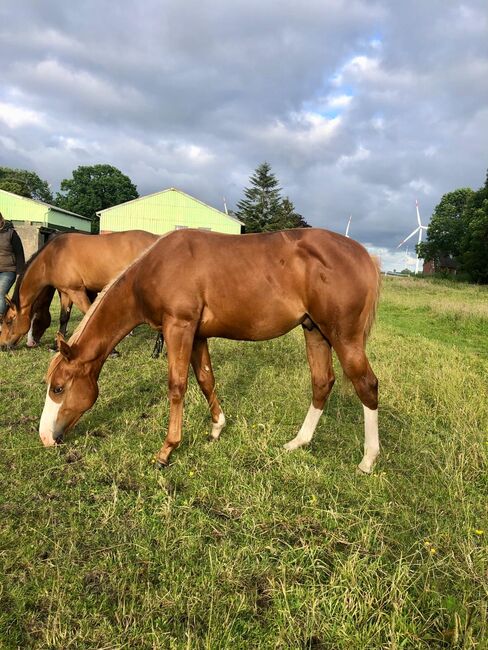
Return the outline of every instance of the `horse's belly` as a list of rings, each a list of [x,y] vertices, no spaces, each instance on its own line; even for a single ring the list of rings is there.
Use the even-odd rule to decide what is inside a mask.
[[[303,310],[276,305],[265,307],[267,308],[252,310],[234,310],[230,313],[223,310],[215,315],[212,310],[206,307],[203,312],[197,334],[203,338],[218,337],[240,340],[265,340],[278,337],[286,333],[298,325],[302,320],[304,315]]]

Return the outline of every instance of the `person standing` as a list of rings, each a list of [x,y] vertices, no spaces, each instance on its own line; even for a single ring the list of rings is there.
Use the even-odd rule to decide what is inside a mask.
[[[5,296],[15,282],[16,276],[24,270],[25,262],[24,252],[22,242],[10,221],[5,220],[0,212],[0,317],[4,314],[6,310]]]

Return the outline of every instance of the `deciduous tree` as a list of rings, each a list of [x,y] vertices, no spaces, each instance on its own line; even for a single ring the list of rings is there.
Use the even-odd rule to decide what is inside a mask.
[[[72,172],[72,178],[63,180],[60,187],[61,191],[57,194],[56,202],[58,206],[90,218],[92,222],[92,232],[98,232],[99,228],[98,219],[96,212],[139,197],[137,189],[128,176],[115,167],[107,164],[99,164],[92,166],[80,166]]]
[[[42,201],[49,203],[53,203],[53,197],[48,183],[40,178],[36,172],[23,169],[17,169],[6,167],[0,167],[0,189],[29,198]]]
[[[473,192],[469,198],[465,207],[463,217],[465,225],[465,230],[461,244],[461,261],[463,270],[467,272],[473,281],[483,283],[488,283],[488,172],[487,175],[485,185],[476,192]]]
[[[419,256],[427,260],[433,260],[437,265],[442,257],[450,257],[459,262],[461,251],[461,244],[466,227],[463,214],[467,203],[474,191],[469,188],[461,188],[444,195],[435,209],[427,230],[427,240],[416,247]]]

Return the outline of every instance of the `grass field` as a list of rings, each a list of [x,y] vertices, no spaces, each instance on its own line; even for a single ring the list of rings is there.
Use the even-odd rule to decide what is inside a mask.
[[[219,392],[228,423],[218,444],[205,442],[210,426],[206,404],[192,376],[186,401],[183,442],[166,471],[156,472],[150,461],[162,442],[168,418],[165,359],[150,360],[154,333],[143,327],[120,344],[121,358],[107,361],[101,376],[99,400],[60,448],[43,449],[36,431],[45,396],[44,376],[51,354],[46,347],[55,333],[53,326],[41,349],[7,352],[0,354],[0,648],[184,649],[261,648],[332,650],[427,648],[487,648],[487,613],[488,289],[405,278],[385,279],[379,316],[368,347],[371,363],[380,380],[380,432],[383,451],[372,477],[355,474],[363,451],[362,409],[357,398],[337,382],[311,446],[292,453],[284,452],[281,445],[295,435],[307,411],[311,394],[302,333],[298,329],[284,338],[260,344],[213,340],[210,345]]]

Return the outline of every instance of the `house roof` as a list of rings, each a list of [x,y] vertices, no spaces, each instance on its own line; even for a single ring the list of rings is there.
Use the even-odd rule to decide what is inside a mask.
[[[59,207],[39,200],[33,199],[0,189],[0,193],[1,192],[8,194],[17,198],[25,201],[35,203],[42,206],[55,210],[59,212],[85,220],[91,221],[91,219],[82,215],[69,211]]]
[[[117,205],[96,212],[97,216],[100,216],[123,205],[127,205],[152,197],[170,192],[176,192],[204,206],[208,209],[217,212],[219,215],[231,220],[241,225],[245,225],[243,223],[234,217],[213,207],[177,188],[172,187],[165,190],[155,192]]]

